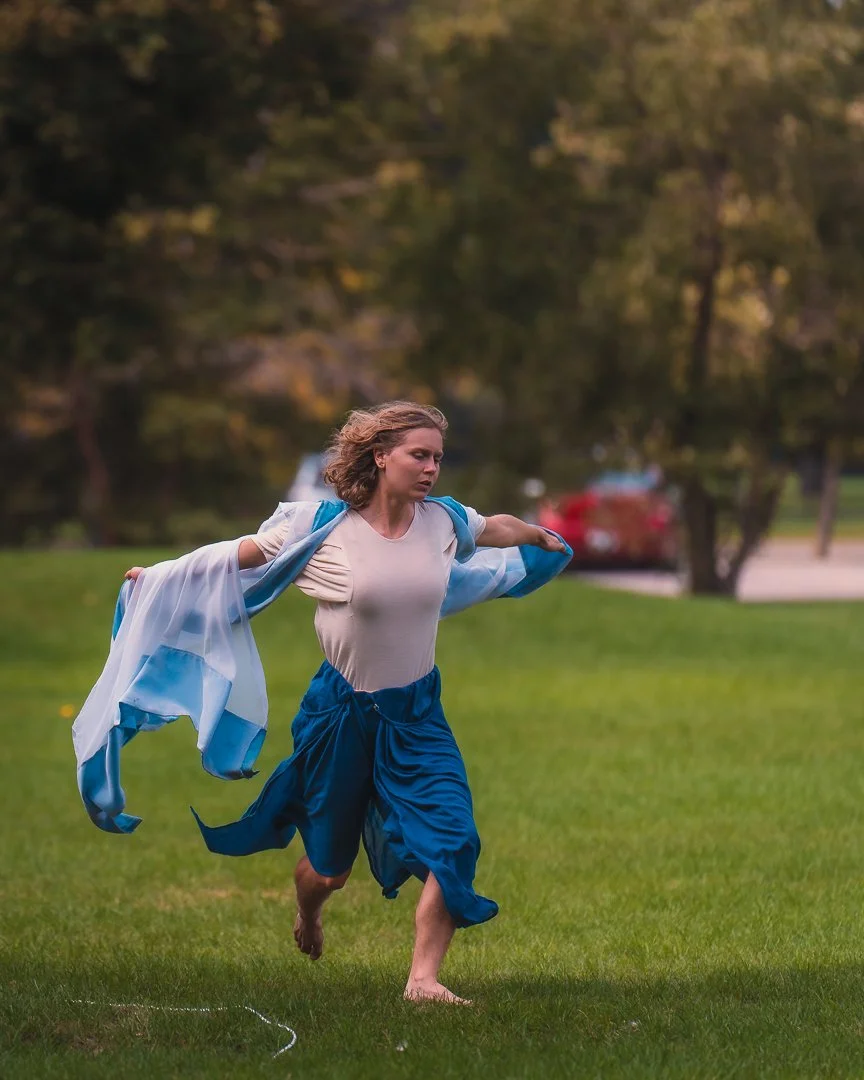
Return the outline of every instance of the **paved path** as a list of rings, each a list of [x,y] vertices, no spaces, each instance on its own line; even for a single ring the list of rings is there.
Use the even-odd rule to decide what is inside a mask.
[[[739,585],[739,599],[745,602],[864,599],[864,541],[839,541],[834,544],[829,559],[819,560],[813,556],[813,542],[796,540],[775,540],[767,543],[744,567]],[[601,586],[657,595],[676,596],[681,592],[681,583],[675,574],[645,571],[611,571],[580,574],[583,578]]]

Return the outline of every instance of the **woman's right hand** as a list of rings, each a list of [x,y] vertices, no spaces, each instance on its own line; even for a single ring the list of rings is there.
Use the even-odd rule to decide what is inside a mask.
[[[138,577],[145,568],[138,566],[128,569],[124,576],[124,580],[129,580],[136,581]]]

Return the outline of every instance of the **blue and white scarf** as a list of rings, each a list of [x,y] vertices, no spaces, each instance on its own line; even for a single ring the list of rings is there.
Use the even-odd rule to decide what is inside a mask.
[[[115,614],[112,643],[105,667],[74,722],[73,735],[81,796],[92,821],[107,832],[133,832],[142,819],[125,813],[125,794],[120,783],[120,751],[138,732],[156,730],[183,715],[192,718],[204,769],[219,778],[234,779],[251,776],[266,733],[268,708],[264,674],[249,620],[276,599],[301,572],[319,546],[350,509],[346,502],[281,503],[258,532],[289,524],[277,558],[263,566],[241,571],[238,559],[240,539],[205,546],[177,559],[155,564],[121,587]],[[431,499],[449,512],[457,536],[457,549],[441,613],[444,617],[491,598],[526,596],[561,572],[572,555],[532,547],[476,548],[477,513],[448,497]]]

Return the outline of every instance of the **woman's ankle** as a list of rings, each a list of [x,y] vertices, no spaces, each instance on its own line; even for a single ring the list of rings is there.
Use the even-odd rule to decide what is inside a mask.
[[[411,986],[434,986],[439,985],[438,973],[422,973],[417,974],[412,970],[408,976],[406,985]]]

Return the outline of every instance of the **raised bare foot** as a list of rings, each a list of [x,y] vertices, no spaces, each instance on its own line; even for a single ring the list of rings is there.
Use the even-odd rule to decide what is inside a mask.
[[[435,980],[417,980],[409,978],[403,996],[406,1001],[418,1002],[431,1001],[440,1001],[445,1003],[469,1006],[474,1003],[470,1000],[459,997]]]
[[[307,955],[313,960],[317,960],[322,955],[324,939],[323,930],[320,916],[307,919],[302,913],[298,912],[293,931],[295,941],[300,951]]]

